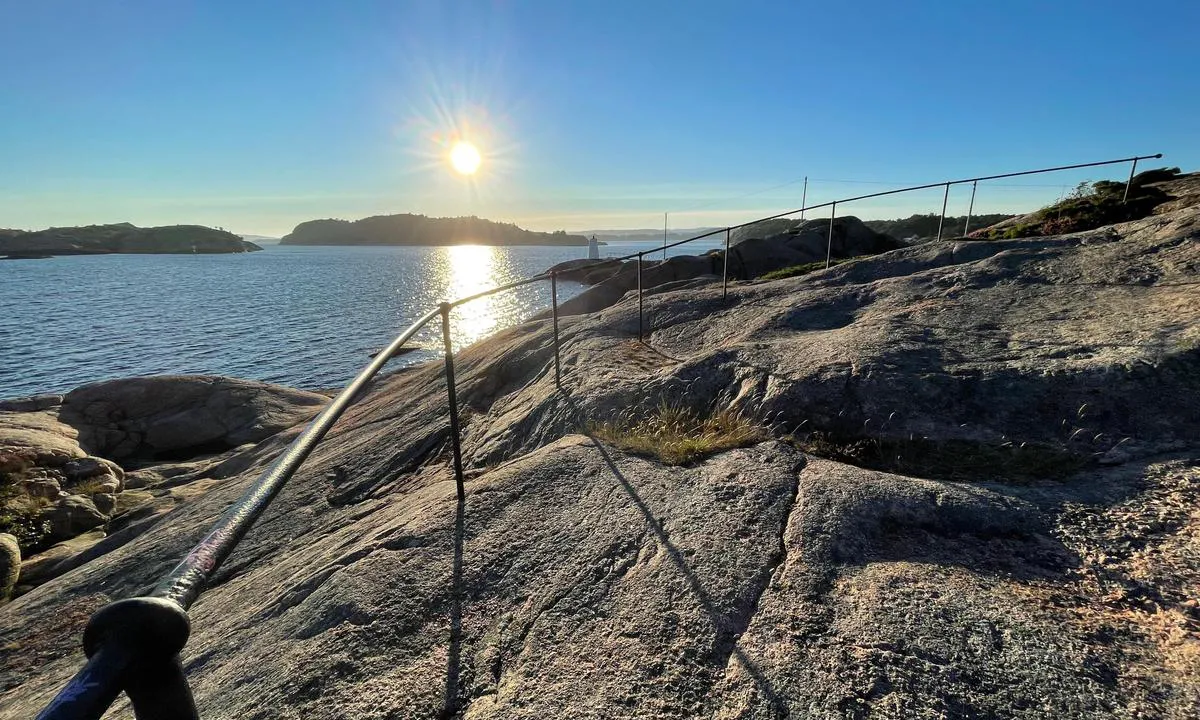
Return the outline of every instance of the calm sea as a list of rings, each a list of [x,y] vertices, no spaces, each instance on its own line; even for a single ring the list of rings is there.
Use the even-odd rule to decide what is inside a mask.
[[[205,373],[261,380],[304,388],[331,388],[343,385],[406,326],[436,304],[542,272],[555,263],[586,256],[586,248],[457,246],[451,247],[311,247],[267,246],[263,252],[233,255],[103,255],[0,262],[0,398],[65,391],[95,380],[163,373]],[[466,304],[453,314],[454,343],[462,347],[550,306],[550,289],[545,282]],[[392,361],[399,366],[439,356],[440,329],[430,328],[411,343],[421,349]],[[600,249],[603,257],[648,249],[650,245],[611,244]],[[560,302],[584,290],[574,283],[560,283]],[[699,253],[719,245],[700,241],[674,252]]]

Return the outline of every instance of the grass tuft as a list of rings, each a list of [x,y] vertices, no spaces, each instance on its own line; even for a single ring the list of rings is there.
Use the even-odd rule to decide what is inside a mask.
[[[769,438],[765,430],[736,411],[727,409],[708,415],[701,415],[688,409],[670,406],[663,402],[652,413],[640,418],[618,416],[617,420],[590,425],[589,432],[595,437],[617,448],[631,453],[654,458],[668,465],[686,465],[723,451],[752,445]]]
[[[819,262],[806,263],[779,269],[765,273],[757,278],[759,280],[777,280],[805,275],[825,268],[825,261],[817,261]],[[834,266],[847,262],[860,259],[867,256],[857,256],[846,258],[835,258],[831,260],[830,267]]]

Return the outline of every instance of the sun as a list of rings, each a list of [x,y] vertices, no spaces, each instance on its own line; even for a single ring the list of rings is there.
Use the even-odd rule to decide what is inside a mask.
[[[471,143],[459,140],[452,148],[450,154],[450,161],[455,171],[463,175],[472,175],[477,171],[482,161],[479,150]]]

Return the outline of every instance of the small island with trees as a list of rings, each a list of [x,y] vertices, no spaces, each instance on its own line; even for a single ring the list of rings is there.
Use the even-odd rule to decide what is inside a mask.
[[[141,228],[128,223],[53,228],[37,231],[0,229],[0,259],[29,259],[68,255],[126,254],[192,254],[241,253],[262,250],[259,246],[227,231],[196,225],[181,225]]]
[[[463,244],[506,246],[526,245],[585,246],[588,241],[584,236],[568,234],[564,231],[544,232],[526,230],[512,223],[498,222],[475,217],[434,218],[416,214],[396,214],[369,217],[354,221],[326,219],[303,222],[281,239],[280,245],[358,245],[437,246]]]

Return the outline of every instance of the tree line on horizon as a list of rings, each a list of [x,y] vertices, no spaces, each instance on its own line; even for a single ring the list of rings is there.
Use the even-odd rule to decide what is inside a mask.
[[[474,216],[445,218],[434,218],[418,214],[398,214],[373,216],[353,221],[334,219],[311,220],[301,223],[290,233],[281,238],[281,245],[444,245],[472,242],[491,245],[587,245],[587,239],[580,235],[570,235],[564,231],[542,232],[523,229],[514,223],[493,221]]]

